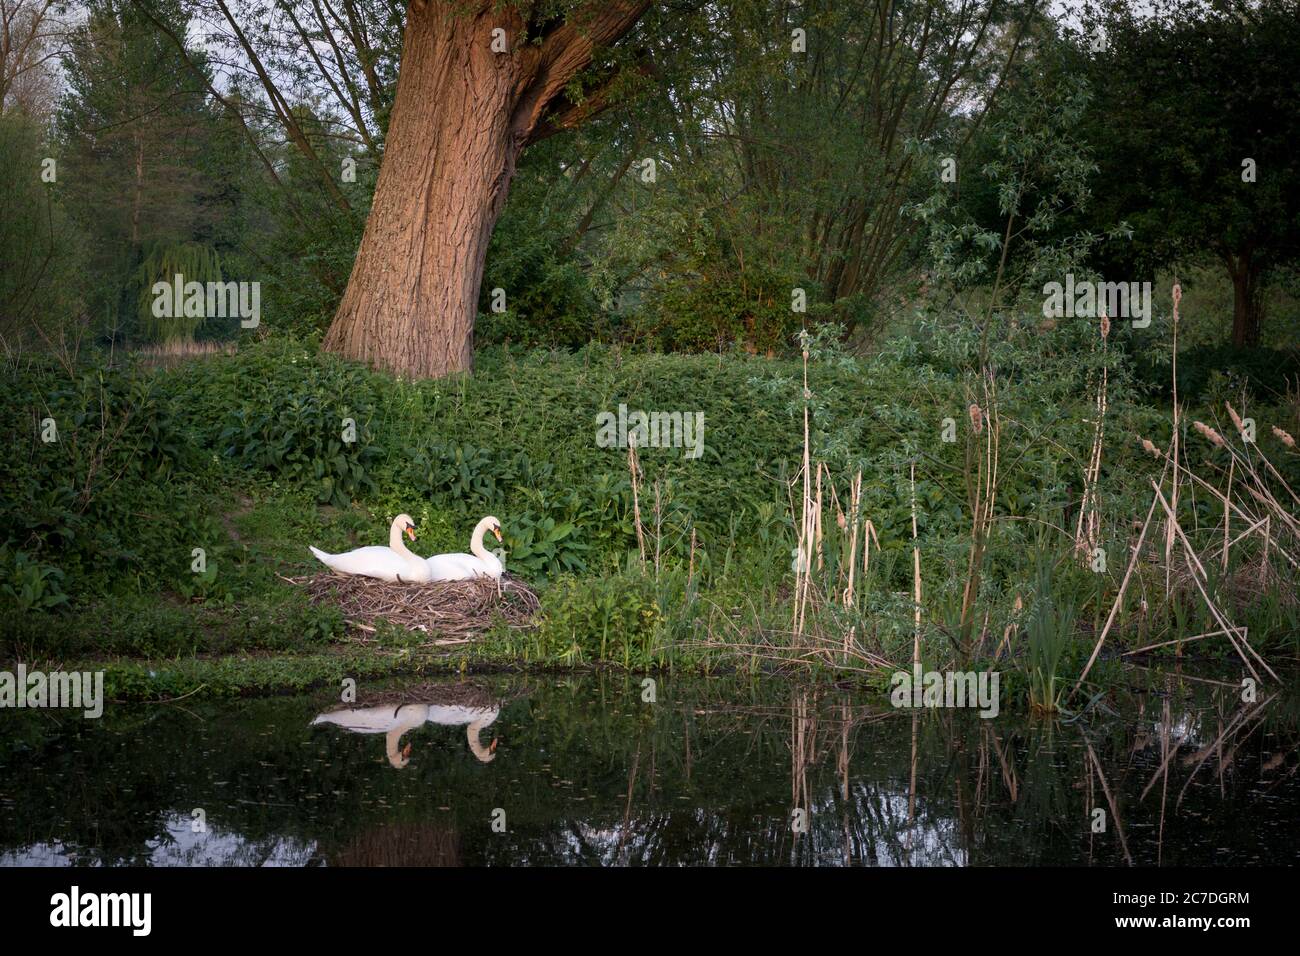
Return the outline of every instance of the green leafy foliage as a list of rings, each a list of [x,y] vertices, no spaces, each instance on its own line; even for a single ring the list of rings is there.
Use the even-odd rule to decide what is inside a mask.
[[[578,542],[576,525],[569,521],[558,523],[554,518],[546,516],[538,518],[529,513],[513,518],[504,536],[508,552],[508,566],[512,572],[533,580],[539,577],[554,578],[562,574],[586,570],[583,553],[589,550],[589,546]]]
[[[258,472],[311,491],[319,502],[345,506],[352,498],[375,491],[373,468],[384,452],[374,442],[371,423],[374,412],[374,395],[370,376],[362,370],[282,340],[228,363],[198,363],[183,372],[164,377],[167,386],[183,391],[188,424],[196,430],[198,439],[216,454],[249,471]]]
[[[656,631],[661,617],[655,597],[653,579],[634,572],[597,579],[587,579],[568,576],[561,578],[547,594],[539,637],[548,655],[573,664],[597,661],[613,661],[628,667],[646,667],[655,663]]]
[[[62,589],[63,572],[52,566],[40,564],[22,551],[14,551],[6,546],[0,548],[0,610],[15,611],[21,615],[33,610],[48,610],[67,604],[68,596]]]
[[[0,462],[0,483],[10,490],[0,501],[0,538],[41,564],[59,568],[69,594],[102,593],[137,575],[151,575],[170,582],[188,571],[190,549],[215,541],[220,533],[203,510],[201,497],[188,486],[202,460],[182,428],[176,404],[153,377],[92,362],[72,375],[54,365],[34,365],[0,381],[0,433],[10,451]]]
[[[300,486],[311,488],[320,502],[346,506],[352,497],[372,491],[375,483],[366,468],[380,453],[370,442],[364,426],[351,419],[358,435],[355,441],[346,441],[342,434],[350,418],[346,404],[341,406],[331,397],[299,393],[286,396],[286,401],[276,409],[264,411],[242,408],[235,412],[220,437],[228,457],[249,469],[263,471]]]

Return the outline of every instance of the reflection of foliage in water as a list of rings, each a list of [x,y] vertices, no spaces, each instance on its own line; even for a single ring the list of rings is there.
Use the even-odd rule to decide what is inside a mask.
[[[424,726],[410,732],[411,766],[396,772],[384,759],[383,738],[306,724],[330,703],[323,695],[180,707],[113,707],[102,722],[12,712],[0,747],[0,861],[22,859],[22,849],[60,842],[85,862],[138,863],[155,859],[196,806],[205,809],[215,851],[228,844],[243,849],[229,861],[247,863],[269,854],[340,864],[391,861],[438,863],[820,864],[865,863],[916,865],[1282,861],[1294,859],[1294,842],[1278,845],[1278,833],[1300,833],[1300,797],[1293,749],[1300,736],[1300,713],[1293,696],[1244,706],[1234,687],[1175,680],[1120,704],[1126,717],[1097,716],[1091,724],[1011,719],[988,721],[953,711],[900,712],[832,690],[664,677],[655,704],[643,703],[639,679],[594,676],[494,681],[491,689],[506,701],[492,731],[502,738],[495,763],[478,763],[458,728]],[[792,833],[791,811],[811,809],[807,833]],[[1094,835],[1089,825],[1093,807],[1105,808],[1108,830]],[[507,833],[492,832],[492,811],[506,811]],[[164,862],[204,858],[176,850]],[[1163,845],[1157,844],[1163,796]]]

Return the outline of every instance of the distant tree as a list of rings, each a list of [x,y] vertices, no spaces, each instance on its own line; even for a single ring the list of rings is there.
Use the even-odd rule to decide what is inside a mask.
[[[1211,254],[1223,264],[1234,289],[1232,343],[1239,347],[1259,344],[1262,292],[1273,271],[1300,258],[1300,75],[1300,5],[1294,0],[1218,0],[1212,4],[1191,0],[1106,0],[1085,10],[1079,56],[1094,89],[1093,110],[1082,132],[1096,144],[1100,171],[1094,182],[1096,221],[1103,224],[1127,220],[1133,227],[1133,244],[1120,262],[1129,269],[1166,267]]]
[[[553,159],[545,187],[529,194],[551,220],[558,200],[582,192],[570,232],[558,245],[592,258],[593,273],[619,293],[623,335],[667,348],[712,350],[738,343],[755,352],[788,348],[798,327],[832,318],[854,333],[871,333],[895,284],[914,274],[918,224],[900,210],[939,181],[944,160],[966,165],[967,147],[1040,19],[1041,0],[930,2],[923,0],[819,0],[793,5],[760,0],[720,0],[676,17],[672,31],[642,31],[637,38],[654,65],[648,90],[628,109],[609,113],[562,141],[570,172],[560,177]],[[518,269],[496,268],[504,259],[517,266],[518,220],[541,215],[511,201],[503,225],[510,235],[493,244],[492,284],[521,275]],[[793,289],[803,289],[809,312],[792,312]],[[525,179],[544,172],[524,159]]]
[[[47,121],[53,109],[57,93],[57,67],[68,28],[64,18],[64,4],[55,0],[0,0],[0,113],[16,111],[43,122]]]
[[[0,116],[0,168],[10,174],[4,189],[0,189],[0,338],[5,348],[41,341],[50,346],[59,341],[69,318],[79,312],[81,251],[77,233],[58,201],[54,184],[42,181],[41,174],[53,156],[42,125],[17,108]]]
[[[201,158],[215,127],[206,92],[165,37],[128,2],[121,0],[91,0],[85,24],[72,35],[64,62],[67,89],[59,107],[57,128],[62,147],[60,187],[70,212],[83,228],[94,254],[90,266],[100,279],[93,308],[121,319],[137,311],[136,276],[147,245],[187,244],[203,231],[210,209],[202,200],[213,184],[205,177]],[[167,16],[184,35],[186,15],[179,0],[168,0]]]

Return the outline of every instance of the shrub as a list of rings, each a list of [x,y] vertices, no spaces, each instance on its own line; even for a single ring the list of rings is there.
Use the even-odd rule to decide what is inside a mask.
[[[635,571],[602,578],[563,577],[545,594],[539,635],[547,655],[575,664],[590,661],[612,661],[627,667],[645,667],[656,663],[656,637],[660,616],[652,580]]]
[[[72,375],[51,365],[31,365],[0,382],[0,437],[9,451],[0,461],[0,484],[7,490],[0,502],[0,541],[26,554],[36,565],[59,570],[64,576],[44,575],[51,587],[57,580],[71,594],[103,593],[133,584],[137,576],[174,581],[189,565],[191,548],[220,540],[222,536],[187,481],[201,481],[202,463],[179,423],[174,402],[151,378],[128,367],[112,368],[95,360]]]
[[[168,387],[184,397],[188,424],[201,446],[246,470],[263,473],[294,486],[310,489],[319,502],[342,506],[375,490],[372,468],[383,458],[383,450],[375,445],[370,423],[374,412],[374,388],[370,374],[359,367],[288,339],[244,349],[230,360],[193,363],[164,377]]]
[[[68,597],[61,587],[63,572],[52,566],[39,563],[23,552],[12,550],[6,546],[0,548],[0,610],[13,611],[24,614],[32,610],[48,610],[67,603]]]

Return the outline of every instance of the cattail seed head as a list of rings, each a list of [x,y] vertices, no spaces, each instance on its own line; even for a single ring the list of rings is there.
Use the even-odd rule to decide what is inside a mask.
[[[974,433],[977,435],[981,434],[983,429],[983,414],[981,408],[976,404],[972,402],[968,410],[971,423]]]
[[[1232,407],[1230,403],[1224,402],[1231,420],[1239,433],[1241,433],[1244,429],[1242,420]]]
[[[1272,426],[1272,431],[1274,435],[1288,447],[1292,448],[1296,448],[1296,440],[1291,434],[1276,426]]]
[[[1103,341],[1107,341],[1111,326],[1111,322],[1107,315],[1103,312],[1100,319],[1101,335]]]
[[[1143,447],[1146,452],[1154,457],[1161,458],[1161,453],[1157,446],[1148,439],[1142,437],[1141,442]]]
[[[1208,440],[1218,447],[1224,447],[1225,443],[1220,434],[1214,429],[1199,421],[1194,421],[1193,424],[1197,431]]]

